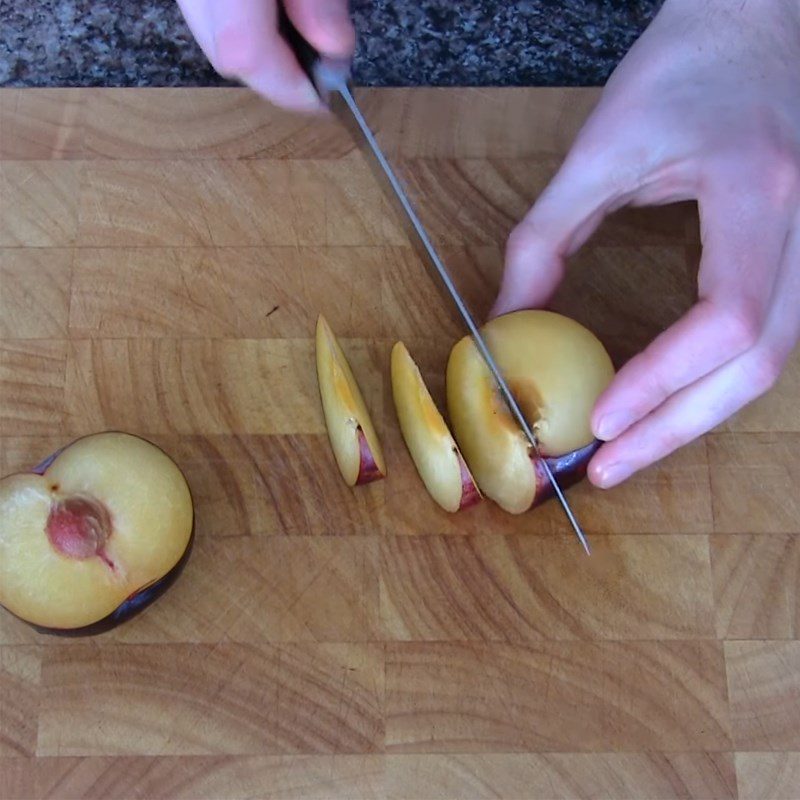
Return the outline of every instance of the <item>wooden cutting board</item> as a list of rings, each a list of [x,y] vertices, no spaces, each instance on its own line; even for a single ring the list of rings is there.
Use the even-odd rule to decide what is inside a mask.
[[[197,547],[179,584],[141,617],[104,636],[79,641],[42,637],[0,611],[0,793],[1,797],[184,798],[800,798],[800,361],[795,357],[778,389],[714,433],[609,493],[581,486],[570,492],[596,553],[585,559],[554,503],[517,518],[489,505],[448,517],[427,498],[398,435],[388,381],[388,349],[398,337],[406,341],[440,400],[448,348],[461,336],[347,136],[333,121],[316,122],[276,112],[243,90],[5,90],[0,93],[0,464],[3,473],[26,468],[72,437],[112,427],[146,436],[170,452],[188,476],[196,501]],[[364,91],[361,100],[477,315],[486,314],[498,285],[505,237],[546,183],[597,96],[592,90],[418,90]],[[620,364],[691,305],[700,247],[695,208],[689,205],[619,214],[578,254],[555,306],[592,327]],[[342,337],[385,443],[390,475],[385,481],[352,491],[340,482],[324,433],[313,364],[313,324],[321,310]]]

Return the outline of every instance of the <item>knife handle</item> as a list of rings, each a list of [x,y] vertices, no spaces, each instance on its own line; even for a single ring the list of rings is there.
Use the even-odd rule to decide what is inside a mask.
[[[300,33],[291,21],[286,10],[283,2],[278,2],[278,23],[279,31],[293,52],[299,64],[308,77],[314,82],[314,66],[320,58],[320,54]]]
[[[279,0],[278,5],[278,19],[279,31],[293,52],[300,66],[310,80],[322,100],[327,104],[331,92],[339,90],[349,83],[350,73],[350,59],[335,58],[323,55],[307,41],[294,25],[287,14],[284,3]]]

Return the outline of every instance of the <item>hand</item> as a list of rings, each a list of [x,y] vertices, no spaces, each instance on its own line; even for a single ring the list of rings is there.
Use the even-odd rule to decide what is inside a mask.
[[[690,311],[624,366],[593,409],[592,426],[596,436],[605,441],[588,468],[591,482],[609,488],[711,429],[774,385],[800,333],[800,3],[794,0],[668,0],[657,17],[615,71],[557,175],[509,238],[503,282],[493,314],[544,304],[562,279],[565,259],[585,242],[608,213],[626,204],[647,205],[695,198],[699,203],[703,248],[698,278],[698,301]]]
[[[316,92],[278,31],[277,0],[177,0],[182,12],[194,36],[216,70],[224,76],[240,79],[251,88],[277,105],[297,111],[315,111],[322,107]],[[286,12],[298,31],[320,52],[335,57],[350,57],[355,47],[355,32],[349,16],[347,0],[285,0]]]

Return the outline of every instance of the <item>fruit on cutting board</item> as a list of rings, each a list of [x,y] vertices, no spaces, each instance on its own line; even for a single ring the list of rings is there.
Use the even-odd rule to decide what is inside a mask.
[[[391,355],[391,377],[394,402],[402,434],[420,476],[433,499],[445,510],[453,512],[477,503],[481,498],[478,488],[441,414],[437,408],[426,386],[420,371],[403,343],[399,342],[394,345]]]
[[[172,459],[153,444],[127,433],[109,432],[82,437],[46,460],[30,473],[13,474],[0,481],[0,603],[12,613],[47,633],[95,633],[108,629],[135,615],[162,594],[176,578],[188,558],[193,532],[193,504],[186,480]]]
[[[588,461],[597,448],[590,426],[591,409],[600,394],[609,384],[614,374],[612,362],[600,341],[577,321],[552,312],[526,309],[496,318],[482,327],[484,338],[522,411],[537,436],[541,454],[564,486],[582,478]],[[542,465],[500,397],[490,373],[471,337],[465,337],[452,348],[447,367],[447,400],[450,419],[456,439],[481,491],[511,513],[522,513],[548,496],[552,492]]]
[[[336,461],[346,483],[350,486],[367,483],[386,477],[386,468],[382,449],[361,393],[345,354],[325,318],[320,314],[316,328],[316,362],[318,381],[327,431]]]

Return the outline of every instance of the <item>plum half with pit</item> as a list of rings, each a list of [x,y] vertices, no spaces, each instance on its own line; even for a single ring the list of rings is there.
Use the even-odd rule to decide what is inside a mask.
[[[589,460],[599,445],[591,433],[590,416],[594,403],[615,376],[611,359],[600,341],[577,321],[549,311],[523,310],[495,318],[482,328],[484,338],[521,409],[537,437],[541,454],[564,487],[582,478]],[[447,367],[447,400],[450,419],[456,441],[481,491],[508,512],[520,514],[553,494],[541,461],[503,402],[488,369],[471,337],[465,337],[452,348]]]
[[[0,481],[0,605],[43,632],[79,635],[103,632],[136,615],[161,595],[176,579],[191,552],[194,518],[191,494],[185,478],[173,460],[159,448],[144,439],[122,432],[104,432],[83,437],[53,455],[31,472],[10,475]]]

